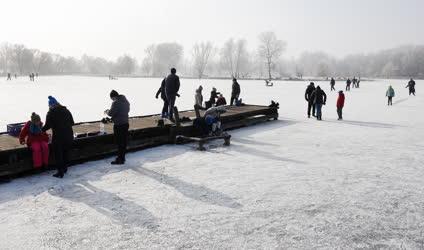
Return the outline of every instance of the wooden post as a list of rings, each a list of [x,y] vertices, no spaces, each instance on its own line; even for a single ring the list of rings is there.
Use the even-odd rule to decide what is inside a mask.
[[[180,127],[180,121],[178,109],[175,105],[174,109],[174,113],[175,125],[178,127]]]

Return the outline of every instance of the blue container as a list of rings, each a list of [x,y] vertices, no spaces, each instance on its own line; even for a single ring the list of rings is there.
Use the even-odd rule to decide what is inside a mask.
[[[14,124],[8,124],[7,127],[7,133],[11,136],[18,137],[21,131],[25,124],[26,123],[16,123]]]

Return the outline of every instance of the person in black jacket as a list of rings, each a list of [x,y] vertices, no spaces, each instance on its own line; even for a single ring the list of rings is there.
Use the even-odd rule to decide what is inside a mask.
[[[314,104],[316,108],[316,114],[317,120],[322,120],[322,105],[325,105],[327,97],[325,92],[319,87],[321,86],[317,86],[317,87],[314,92],[313,92],[311,97],[313,100]]]
[[[349,77],[346,82],[346,91],[350,91],[351,81]]]
[[[331,78],[330,84],[331,88],[331,92],[332,91],[334,90],[335,92],[335,83],[336,83],[334,78]]]
[[[165,90],[166,98],[168,102],[168,118],[172,121],[174,121],[173,112],[173,111],[175,104],[176,97],[180,95],[178,93],[180,86],[180,82],[179,77],[176,73],[176,69],[172,67],[171,72],[171,74],[167,76],[167,77],[165,81]]]
[[[45,124],[42,129],[43,133],[52,128],[52,146],[54,153],[55,162],[57,170],[57,173],[52,176],[59,178],[62,178],[67,171],[68,159],[68,153],[72,147],[73,139],[73,131],[72,127],[74,123],[73,117],[71,113],[67,108],[63,106],[53,97],[49,95],[49,110],[46,117]]]
[[[416,84],[414,80],[411,78],[406,87],[407,88],[409,88],[409,95],[413,94],[415,97],[415,84]]]
[[[162,101],[163,99],[163,106],[161,116],[163,118],[167,118],[168,116],[168,108],[169,104],[166,97],[165,88],[166,78],[164,78],[161,84],[161,86],[158,90],[156,94],[156,98],[157,100],[160,94]]]
[[[308,103],[307,114],[309,119],[311,115],[311,108],[312,110],[312,114],[315,118],[315,106],[311,97],[313,92],[315,91],[315,87],[313,82],[311,82],[308,86],[305,92],[305,99]]]
[[[112,90],[110,94],[110,98],[114,101],[113,102],[110,109],[105,111],[106,115],[110,116],[114,124],[113,128],[115,140],[118,148],[118,152],[117,157],[114,161],[111,162],[112,165],[121,165],[125,163],[125,157],[128,137],[129,123],[129,118],[130,104],[124,95],[120,95],[116,90]]]
[[[239,82],[238,84],[237,79],[233,78],[232,91],[231,95],[230,104],[231,106],[236,104],[236,103],[239,98],[241,90],[240,87]]]
[[[206,108],[206,109],[210,108],[214,106],[218,97],[221,93],[216,91],[218,90],[214,87],[213,86],[210,96],[209,101],[205,102]]]

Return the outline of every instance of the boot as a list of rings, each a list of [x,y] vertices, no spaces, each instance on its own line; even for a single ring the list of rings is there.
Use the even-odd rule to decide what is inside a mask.
[[[59,172],[55,173],[57,174],[53,174],[53,177],[59,178],[63,178],[64,174]]]

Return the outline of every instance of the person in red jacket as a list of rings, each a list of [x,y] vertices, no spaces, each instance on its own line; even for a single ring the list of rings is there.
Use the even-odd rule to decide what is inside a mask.
[[[343,92],[344,91],[339,91],[339,95],[337,101],[337,108],[338,120],[342,120],[343,119],[342,116],[342,112],[344,105],[345,100],[345,96]]]
[[[42,131],[42,124],[40,116],[36,113],[32,113],[30,122],[29,120],[22,129],[19,136],[19,140],[22,145],[26,144],[32,151],[33,162],[34,168],[40,168],[48,165],[49,155],[49,148],[48,144],[49,138],[47,134]]]

